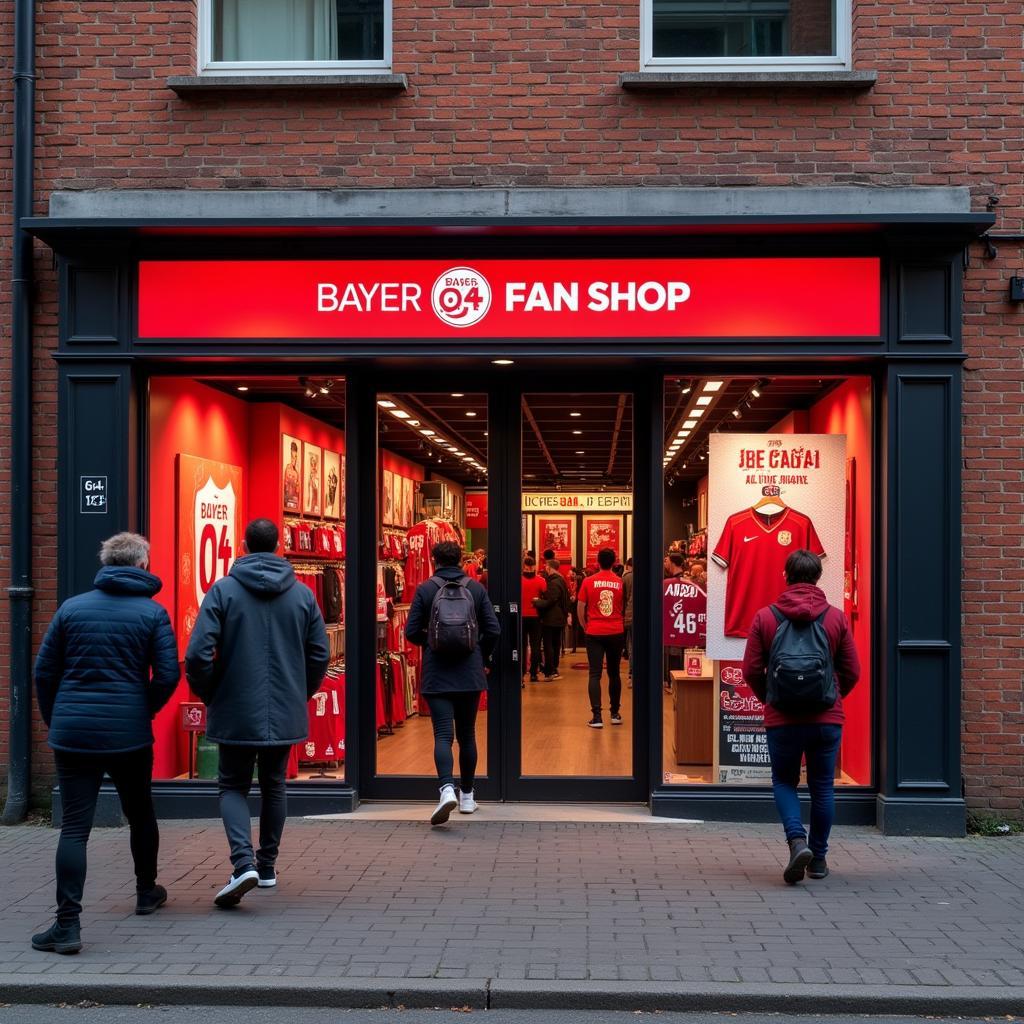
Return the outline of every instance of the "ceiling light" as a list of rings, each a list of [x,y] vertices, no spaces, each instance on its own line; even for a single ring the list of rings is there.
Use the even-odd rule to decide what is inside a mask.
[[[682,469],[684,470],[687,469],[687,464],[685,461],[682,465]]]
[[[723,386],[724,382],[720,380],[710,380],[705,382],[703,389],[706,392],[718,392]]]
[[[483,436],[486,437],[490,436],[488,435],[490,434],[486,431],[485,431]]]
[[[703,408],[695,408],[689,414],[691,418],[695,418],[703,415],[706,410]]]
[[[428,429],[421,429],[420,432],[425,436],[431,437],[435,435],[435,431]]]
[[[581,430],[573,430],[572,433],[577,436],[582,435],[583,431]]]
[[[514,361],[510,359],[496,359],[491,361],[493,365],[506,366],[513,365]]]
[[[696,399],[696,405],[702,407],[708,406],[712,403],[714,399],[710,396],[704,395],[706,396],[701,396]]]
[[[242,392],[246,392],[249,390],[248,386],[242,385],[238,385],[237,387],[237,391]]]
[[[767,387],[770,382],[766,379],[758,379],[751,390],[751,395],[756,398],[760,397],[765,387]]]
[[[473,411],[468,411],[464,414],[468,417],[475,417],[477,416],[477,412]]]
[[[761,395],[761,391],[756,384],[750,391],[750,395],[754,398],[759,398]]]
[[[401,409],[395,409],[389,410],[393,416],[400,419],[405,420],[410,418],[410,414],[405,411]]]
[[[390,409],[395,408],[395,403],[388,400],[378,400],[378,405],[383,408]]]
[[[700,461],[705,461],[705,454],[702,452],[699,457],[700,459]]]
[[[320,385],[319,390],[320,394],[325,395],[330,394],[330,388],[325,385]]]
[[[684,395],[689,394],[692,390],[692,381],[686,381],[681,388],[681,393]]]
[[[468,455],[464,455],[466,456],[463,456],[463,461],[470,462],[472,463],[474,461],[472,456]]]
[[[684,439],[690,435],[691,431],[689,430],[680,430],[677,434],[677,438]]]
[[[459,398],[464,397],[464,393],[451,393],[451,397],[455,398]]]
[[[586,455],[585,451],[579,450],[574,453],[577,455]]]
[[[683,423],[683,428],[687,429],[691,429],[698,425],[696,419],[688,419]]]
[[[582,416],[582,413],[577,411],[573,411],[569,413],[571,417],[575,417],[577,418]]]
[[[739,408],[732,409],[732,416],[737,419],[740,419],[742,416],[741,412]]]

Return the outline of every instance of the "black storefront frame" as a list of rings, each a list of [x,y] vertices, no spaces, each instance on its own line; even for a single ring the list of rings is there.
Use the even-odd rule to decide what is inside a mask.
[[[878,761],[872,790],[839,795],[840,820],[877,820],[886,831],[949,834],[962,832],[965,811],[959,776],[959,465],[962,349],[960,275],[964,244],[971,233],[959,223],[914,234],[891,232],[872,238],[832,235],[688,240],[677,248],[677,255],[812,254],[824,257],[872,252],[883,256],[883,336],[880,342],[631,344],[628,359],[612,353],[611,344],[552,343],[540,357],[537,346],[513,342],[431,347],[435,359],[457,366],[501,356],[541,359],[544,366],[586,358],[650,375],[687,369],[735,374],[757,357],[766,374],[861,372],[866,365],[882,383],[874,420],[880,433],[876,579],[881,583],[872,647],[885,664],[876,673],[874,745]],[[160,366],[188,376],[223,373],[268,357],[268,345],[138,344],[134,339],[134,267],[138,257],[187,258],[190,242],[135,238],[127,249],[100,230],[100,244],[91,244],[79,225],[68,237],[41,231],[60,252],[59,529],[59,584],[61,597],[81,587],[83,562],[91,561],[97,524],[83,524],[74,517],[75,473],[96,457],[95,431],[104,429],[115,442],[103,455],[117,471],[110,501],[111,523],[138,529],[142,488],[137,400],[139,381]],[[749,819],[772,816],[769,794],[745,789],[659,787],[652,789],[651,806],[657,814]],[[916,612],[902,547],[911,548],[922,508],[939,551],[937,577],[942,583]],[[406,342],[391,346],[349,345],[350,382],[380,367],[404,366],[422,350]],[[164,814],[206,814],[215,810],[213,786],[160,784],[159,796]],[[293,811],[346,810],[358,801],[357,789],[302,782],[296,787]],[[285,361],[272,363],[274,373],[306,372],[326,345],[289,345]],[[928,694],[937,674],[943,691],[924,724],[910,713],[915,698]],[[649,509],[647,558],[661,543],[660,502]],[[919,467],[908,444],[925,436],[942,452]],[[253,258],[253,244],[221,240],[218,255]],[[648,611],[648,650],[660,652],[660,623]],[[644,468],[637,464],[637,484],[645,472],[660,480],[660,454],[651,452]],[[660,726],[651,747],[650,778],[660,778]],[[473,258],[473,245],[447,239],[439,249]],[[349,493],[358,493],[359,458],[347,462]],[[294,256],[322,255],[323,240],[301,245]],[[489,243],[513,257],[518,247],[500,239]],[[648,240],[636,240],[636,252],[661,248]],[[941,506],[941,515],[925,505],[926,497]],[[71,423],[88,424],[83,433],[68,430]],[[365,509],[354,514],[366,530]]]

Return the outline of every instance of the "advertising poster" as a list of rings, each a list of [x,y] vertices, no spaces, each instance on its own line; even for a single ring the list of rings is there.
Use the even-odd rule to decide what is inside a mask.
[[[555,558],[564,563],[572,563],[574,558],[575,542],[574,532],[575,528],[575,519],[567,517],[548,517],[538,516],[537,521],[537,557],[542,559],[544,550],[553,549]]]
[[[394,512],[394,480],[392,472],[385,469],[383,472],[383,515],[382,520],[385,525],[393,525],[395,521]]]
[[[392,473],[391,480],[392,524],[396,526],[402,526],[402,521],[401,503],[402,499],[402,486],[401,477],[396,473]]]
[[[403,527],[408,528],[412,526],[414,515],[413,510],[414,498],[413,479],[402,477],[402,523]]]
[[[340,490],[339,507],[339,515],[341,519],[346,519],[346,457],[342,453],[339,460],[339,486]]]
[[[465,526],[470,529],[487,529],[489,520],[488,492],[467,492],[465,496]]]
[[[324,449],[323,457],[324,461],[324,504],[323,513],[325,518],[334,519],[340,519],[341,497],[341,476],[340,457],[338,453]]]
[[[304,488],[303,513],[308,515],[319,516],[322,512],[322,452],[320,447],[307,442],[303,442]]]
[[[784,567],[789,554],[804,547],[823,558],[823,575],[819,584],[831,604],[843,607],[846,500],[846,435],[734,434],[720,432],[711,434],[709,460],[710,479],[707,648],[709,657],[721,660],[742,660],[746,637],[757,610],[774,602],[785,588]]]
[[[283,496],[282,507],[286,513],[298,513],[302,512],[301,503],[302,486],[301,441],[284,433],[282,439],[283,487]]]
[[[705,648],[707,633],[707,593],[700,585],[685,577],[675,577],[664,580],[663,603],[663,642],[665,647],[682,648]]]
[[[583,518],[585,567],[590,568],[598,566],[597,554],[603,548],[610,548],[615,552],[617,561],[624,561],[623,542],[623,522],[622,517],[585,516]]]
[[[731,784],[757,782],[766,783],[771,781],[771,768],[763,719],[764,707],[743,680],[741,661],[723,661],[718,664],[719,726],[718,749],[718,782]]]
[[[236,557],[240,554],[239,547],[244,531],[244,510],[242,506],[243,471],[240,467],[179,453],[177,459],[177,494],[176,543],[178,571],[175,590],[176,624],[179,658],[183,658],[203,599],[216,581],[227,575]]]

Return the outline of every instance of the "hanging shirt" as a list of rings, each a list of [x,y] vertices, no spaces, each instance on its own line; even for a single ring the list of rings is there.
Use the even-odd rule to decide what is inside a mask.
[[[586,609],[584,630],[587,635],[602,636],[621,634],[625,632],[624,615],[624,590],[622,578],[610,570],[603,570],[585,579],[581,585],[578,594],[581,622],[584,617],[582,609]]]

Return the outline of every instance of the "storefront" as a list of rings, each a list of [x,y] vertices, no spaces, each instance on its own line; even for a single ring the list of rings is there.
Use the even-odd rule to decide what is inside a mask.
[[[433,792],[428,720],[417,690],[418,657],[400,635],[405,609],[436,539],[458,539],[486,581],[504,628],[479,729],[483,800],[641,801],[659,815],[762,821],[773,815],[758,706],[736,672],[750,615],[781,585],[780,557],[800,546],[824,555],[823,589],[850,617],[865,673],[849,704],[837,789],[839,821],[876,822],[888,832],[955,834],[964,826],[960,773],[960,284],[964,248],[992,219],[963,211],[959,195],[923,202],[914,190],[866,190],[861,206],[783,211],[750,195],[741,215],[634,196],[623,211],[575,208],[571,190],[553,190],[521,213],[450,193],[431,217],[431,196],[405,196],[386,217],[363,211],[289,217],[267,199],[264,212],[225,215],[185,196],[173,218],[143,215],[137,199],[87,218],[72,197],[30,226],[58,255],[61,274],[58,575],[62,598],[90,586],[100,539],[124,527],[147,533],[182,650],[205,590],[231,567],[247,519],[274,518],[300,581],[315,590],[329,625],[334,660],[323,690],[310,704],[311,737],[294,755],[292,813],[347,811],[364,799],[429,799]],[[520,648],[522,557],[552,549],[574,587],[605,546],[634,571],[632,647],[622,666],[621,725],[589,730],[584,661],[571,626],[562,633],[562,678],[533,681],[529,653]],[[156,785],[162,814],[215,814],[215,753],[203,742],[203,711],[185,685],[157,720]]]

